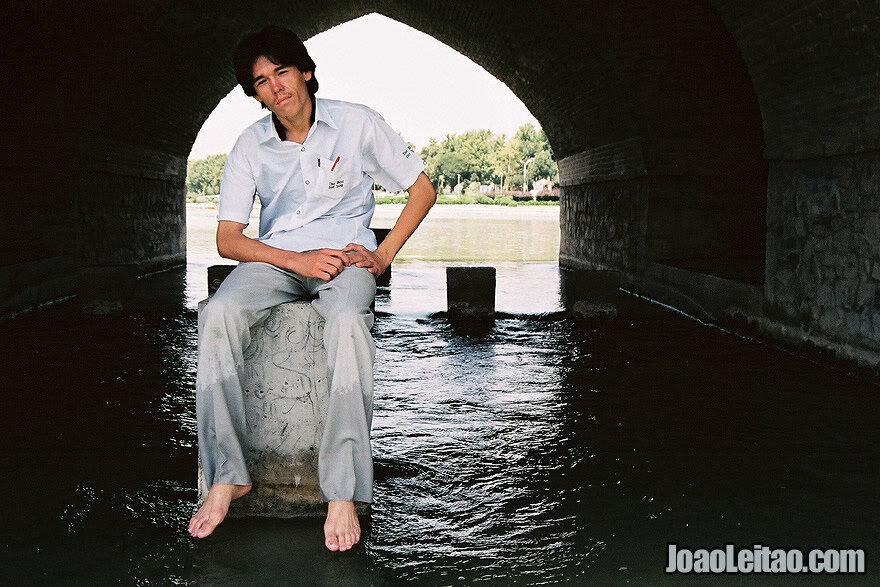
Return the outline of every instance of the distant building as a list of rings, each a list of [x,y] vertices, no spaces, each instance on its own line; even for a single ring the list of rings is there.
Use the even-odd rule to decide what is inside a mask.
[[[538,195],[552,192],[554,186],[553,181],[548,178],[544,178],[536,180],[533,184],[533,187],[531,191],[532,196],[535,197]]]

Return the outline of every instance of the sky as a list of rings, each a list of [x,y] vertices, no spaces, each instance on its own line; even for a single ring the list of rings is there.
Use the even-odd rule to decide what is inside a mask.
[[[420,149],[433,137],[440,139],[447,134],[486,128],[509,136],[521,125],[529,122],[540,126],[524,105],[504,84],[466,57],[432,37],[396,21],[374,13],[337,26],[304,41],[316,65],[316,75],[320,85],[317,96],[365,104],[379,112],[392,127]],[[206,120],[192,148],[189,159],[200,159],[210,154],[228,153],[242,130],[268,113],[252,98],[247,96],[236,85]]]

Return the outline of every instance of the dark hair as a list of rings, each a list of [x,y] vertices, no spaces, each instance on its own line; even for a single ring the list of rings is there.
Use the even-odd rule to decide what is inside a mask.
[[[251,33],[242,38],[237,47],[233,56],[233,65],[235,70],[236,80],[248,96],[256,96],[256,91],[253,84],[253,65],[262,55],[277,65],[294,66],[302,73],[312,72],[311,78],[305,82],[310,97],[314,97],[319,85],[315,75],[316,65],[310,56],[304,44],[294,32],[283,27],[270,25],[257,32]],[[261,107],[266,108],[265,103]]]

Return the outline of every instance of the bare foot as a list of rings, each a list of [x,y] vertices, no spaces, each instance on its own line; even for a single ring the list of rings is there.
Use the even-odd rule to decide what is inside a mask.
[[[230,502],[234,499],[240,498],[251,490],[252,485],[214,484],[201,507],[192,518],[189,524],[188,531],[194,537],[203,538],[209,535],[223,520],[227,514]]]
[[[330,551],[344,551],[349,549],[360,540],[360,527],[353,501],[329,501],[328,506],[328,514],[324,526],[325,544]]]

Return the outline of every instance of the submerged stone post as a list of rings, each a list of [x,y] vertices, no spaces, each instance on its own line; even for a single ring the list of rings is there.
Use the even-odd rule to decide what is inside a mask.
[[[225,279],[238,265],[220,264],[222,265],[213,265],[208,267],[208,294],[210,295],[214,294]]]
[[[449,317],[476,318],[494,318],[495,305],[496,268],[492,267],[446,267],[447,283],[447,308]]]
[[[613,318],[617,316],[619,299],[620,272],[611,270],[583,270],[561,269],[561,291],[563,307],[575,318]]]
[[[385,272],[377,277],[377,287],[386,287],[390,285],[391,273],[391,266],[389,265]],[[371,228],[375,235],[377,241],[377,245],[382,243],[387,236],[391,229],[379,228]]]

